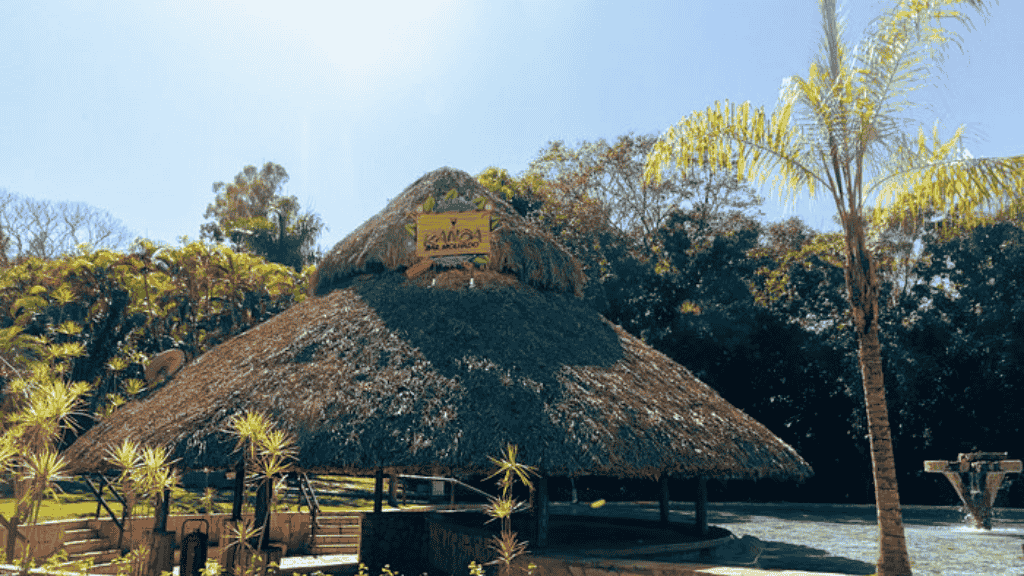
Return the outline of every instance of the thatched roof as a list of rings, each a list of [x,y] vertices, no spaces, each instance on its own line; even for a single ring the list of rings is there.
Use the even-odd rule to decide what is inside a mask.
[[[319,265],[312,285],[314,294],[324,294],[356,274],[382,270],[401,271],[413,266],[420,260],[415,253],[415,240],[407,231],[407,225],[413,224],[430,197],[437,213],[444,211],[444,206],[462,204],[472,207],[477,203],[489,205],[497,224],[492,233],[488,270],[515,275],[521,282],[545,289],[568,291],[581,296],[585,279],[580,264],[548,234],[517,213],[504,198],[489,191],[467,173],[449,168],[441,168],[423,176],[408,187],[379,213],[368,220],[333,248]],[[451,190],[456,190],[457,198],[453,200],[445,198]]]
[[[379,267],[377,274],[356,273],[357,254],[380,254],[366,243],[376,233],[364,225],[332,250],[334,273],[320,278],[334,289],[305,301],[200,356],[147,399],[126,404],[78,439],[66,454],[74,471],[103,470],[106,450],[126,437],[148,444],[165,444],[186,468],[225,468],[234,463],[233,439],[224,432],[232,415],[259,410],[297,438],[299,469],[367,474],[379,468],[394,472],[470,474],[487,472],[506,442],[519,445],[521,461],[539,465],[544,474],[651,477],[667,471],[678,476],[703,475],[720,478],[805,478],[811,468],[793,449],[679,365],[601,317],[572,293],[524,283],[521,276],[471,267],[450,269],[408,280],[401,265]],[[396,213],[376,217],[377,222],[401,221]],[[420,193],[415,185],[405,192]]]

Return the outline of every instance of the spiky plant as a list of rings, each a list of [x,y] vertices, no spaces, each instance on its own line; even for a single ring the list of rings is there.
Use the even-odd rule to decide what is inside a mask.
[[[496,467],[496,471],[486,479],[498,478],[497,483],[501,489],[501,496],[491,497],[484,511],[490,518],[488,522],[496,520],[501,521],[501,534],[493,537],[490,545],[497,557],[487,565],[499,565],[502,576],[510,576],[513,561],[526,553],[528,541],[518,541],[516,533],[512,531],[511,522],[513,513],[526,508],[526,503],[513,499],[512,490],[517,481],[532,491],[534,487],[529,477],[537,475],[536,468],[518,461],[518,447],[509,443],[500,458],[489,457]]]
[[[257,537],[258,543],[257,548],[262,548],[269,536],[269,530],[275,479],[289,470],[291,466],[290,461],[294,459],[296,450],[294,439],[286,432],[276,428],[266,415],[258,412],[248,412],[234,416],[229,422],[228,431],[238,439],[236,449],[242,452],[246,462],[246,468],[255,471],[257,476],[257,490],[265,493],[267,506],[262,518],[257,518],[257,524],[263,528]]]
[[[10,480],[17,501],[15,513],[10,519],[5,519],[8,535],[5,552],[8,559],[14,560],[19,525],[29,522],[37,523],[42,501],[48,496],[57,497],[59,488],[55,482],[65,478],[65,462],[59,453],[58,448],[66,431],[73,426],[73,419],[89,386],[83,382],[73,382],[67,377],[69,361],[84,354],[84,348],[77,344],[55,344],[42,337],[18,337],[18,332],[7,329],[1,340],[9,345],[16,341],[32,349],[31,360],[24,361],[24,369],[15,371],[16,377],[11,380],[5,400],[7,416],[0,426],[0,468]],[[31,553],[26,545],[23,569],[27,568]]]

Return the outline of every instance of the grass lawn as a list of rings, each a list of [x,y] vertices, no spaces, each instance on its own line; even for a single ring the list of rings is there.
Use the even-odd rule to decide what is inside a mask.
[[[97,503],[91,494],[72,494],[63,494],[58,502],[50,498],[42,502],[39,517],[40,522],[59,519],[93,517],[96,511]],[[15,512],[16,502],[14,498],[1,498],[0,503],[0,514],[9,519]],[[119,506],[114,512],[120,512]]]
[[[317,494],[322,513],[337,513],[373,510],[374,478],[339,476],[322,476],[317,478],[332,482],[331,494]],[[83,485],[77,482],[62,483],[65,492],[58,501],[48,499],[43,501],[39,517],[40,522],[62,519],[95,517],[97,505],[94,495]],[[181,490],[172,495],[171,515],[205,511],[200,500],[201,493]],[[233,495],[230,490],[220,490],[215,492],[213,513],[227,513],[231,511]],[[280,501],[274,511],[298,511],[300,507],[296,495],[289,493]],[[0,498],[0,512],[6,519],[14,515],[16,503],[13,497]],[[106,491],[104,496],[114,513],[120,517],[122,510],[121,504],[111,498]],[[136,506],[135,516],[147,516],[153,514],[147,505]],[[101,518],[108,518],[107,510],[101,510]],[[414,508],[420,505],[410,503],[406,508]],[[301,506],[302,512],[307,510],[306,506]]]

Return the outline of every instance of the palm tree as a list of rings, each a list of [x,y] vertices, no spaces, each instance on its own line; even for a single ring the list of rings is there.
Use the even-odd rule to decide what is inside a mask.
[[[844,233],[847,294],[858,344],[867,416],[880,535],[878,575],[911,574],[902,521],[884,387],[879,338],[879,282],[866,234],[870,212],[868,200],[918,213],[929,210],[976,221],[981,208],[1001,208],[1024,195],[1024,155],[1007,158],[972,158],[963,146],[963,126],[948,140],[939,139],[937,126],[929,138],[921,128],[914,138],[905,130],[911,125],[909,92],[923,84],[941,62],[949,42],[959,45],[959,36],[943,27],[943,22],[953,20],[971,28],[970,19],[958,9],[963,3],[985,15],[983,0],[897,0],[893,8],[874,21],[863,40],[851,54],[844,43],[834,0],[819,0],[824,31],[820,57],[811,64],[807,78],[793,77],[785,81],[776,110],[768,117],[762,108],[718,103],[681,120],[661,137],[648,159],[645,177],[655,180],[672,168],[685,172],[692,166],[736,169],[741,177],[762,183],[773,174],[775,187],[792,195],[806,187],[812,197],[823,188],[833,197]]]

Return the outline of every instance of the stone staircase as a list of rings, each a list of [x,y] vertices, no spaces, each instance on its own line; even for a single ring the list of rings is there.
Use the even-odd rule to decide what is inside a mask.
[[[114,559],[120,557],[121,553],[107,539],[103,538],[93,529],[88,527],[87,521],[83,520],[74,523],[65,529],[64,546],[69,562],[74,562],[91,559],[94,565],[88,572],[95,574],[116,574],[116,566],[110,563]]]
[[[311,551],[315,555],[358,555],[361,533],[361,517],[357,515],[334,515],[332,516],[322,516],[318,518],[319,525],[316,529]]]

